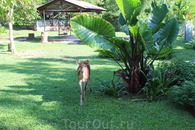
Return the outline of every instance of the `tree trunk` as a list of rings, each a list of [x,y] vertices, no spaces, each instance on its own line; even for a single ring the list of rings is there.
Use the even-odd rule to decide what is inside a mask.
[[[140,89],[139,78],[139,71],[138,67],[134,67],[136,68],[131,68],[131,71],[129,79],[130,81],[128,87],[128,89],[129,93],[136,94],[138,93]]]
[[[10,43],[8,43],[8,51],[12,52],[14,55],[16,53],[15,44],[14,45],[13,31],[13,25],[12,21],[14,6],[14,5],[13,3],[10,7],[10,9],[8,10],[6,15],[8,23],[9,29],[9,35]]]
[[[12,52],[14,55],[16,52],[15,45],[13,35],[13,25],[11,20],[8,21],[9,29],[9,33],[10,43],[8,43],[8,51]]]

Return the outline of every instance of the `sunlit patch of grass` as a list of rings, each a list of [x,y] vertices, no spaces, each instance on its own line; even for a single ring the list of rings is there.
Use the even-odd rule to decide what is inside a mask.
[[[178,37],[176,41],[175,41],[173,45],[174,45],[173,47],[173,51],[175,58],[183,60],[187,60],[185,61],[190,60],[195,60],[195,51],[191,49],[186,49],[184,48],[185,44],[183,41],[184,41],[184,38],[182,37]]]

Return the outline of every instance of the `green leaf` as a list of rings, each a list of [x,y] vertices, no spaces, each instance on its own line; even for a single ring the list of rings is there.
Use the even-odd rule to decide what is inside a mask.
[[[144,43],[143,46],[144,44],[145,48],[147,51],[152,49],[154,46],[154,40],[152,35],[152,31],[148,25],[144,20],[140,19],[139,20],[138,25],[140,29],[139,30],[140,35]]]
[[[159,44],[165,44],[165,46],[170,46],[170,45],[177,37],[179,29],[179,26],[177,20],[174,18],[173,18],[169,20],[165,23],[165,27],[164,25],[155,35],[154,33],[154,37],[155,41],[159,42]]]
[[[138,18],[137,18],[143,10],[145,5],[146,0],[140,0],[140,3],[139,4],[135,9],[131,17],[130,21],[130,25],[132,25],[132,26],[136,24],[138,20]]]
[[[127,23],[122,14],[120,12],[119,18],[119,22],[122,26],[126,24]]]
[[[131,18],[134,12],[135,8],[137,8],[139,4],[139,1],[137,0],[115,0],[124,18],[127,22],[128,23],[131,25],[130,20],[131,22]]]
[[[131,35],[129,34],[129,30],[128,26],[123,26],[124,33],[127,35]]]
[[[83,43],[88,45],[96,49],[108,49],[112,48],[112,47],[109,40],[105,40],[107,39],[115,37],[115,32],[114,28],[110,23],[105,20],[101,18],[90,15],[78,15],[80,16],[73,17],[70,21],[71,26],[73,30],[77,37],[79,37]]]
[[[166,4],[161,4],[163,5],[157,6],[154,8],[149,16],[148,22],[151,29],[155,32],[155,31],[158,27],[162,21],[163,21],[166,16],[166,15],[168,12],[168,8]]]
[[[159,54],[156,58],[157,59],[161,58],[167,55],[172,52],[172,49],[168,47],[163,47],[161,51],[160,50],[160,54],[154,47],[151,51],[151,54],[156,55],[159,53]],[[155,57],[156,56],[153,57],[154,59]]]

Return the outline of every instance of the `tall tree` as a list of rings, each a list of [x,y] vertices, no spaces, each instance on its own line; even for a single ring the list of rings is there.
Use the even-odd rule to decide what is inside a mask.
[[[16,52],[13,36],[13,23],[23,21],[26,19],[30,21],[30,20],[34,19],[39,16],[38,15],[36,8],[36,1],[32,0],[1,0],[0,5],[0,12],[1,10],[0,18],[5,20],[9,27],[9,33],[10,43],[8,43],[8,51],[12,52],[14,55]]]

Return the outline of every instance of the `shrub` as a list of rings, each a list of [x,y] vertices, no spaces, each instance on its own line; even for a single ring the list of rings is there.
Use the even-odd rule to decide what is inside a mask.
[[[190,81],[187,81],[183,82],[181,86],[176,86],[178,85],[173,86],[170,92],[170,99],[175,102],[183,106],[184,107],[189,107],[190,105],[195,106],[195,82]]]
[[[169,89],[170,82],[171,83],[172,83],[174,79],[173,76],[174,71],[172,72],[166,71],[160,67],[159,63],[158,66],[156,68],[152,67],[151,67],[147,76],[146,75],[147,80],[145,86],[142,90],[146,93],[146,96],[150,99],[148,100],[152,101],[159,99],[162,96],[166,94],[166,93]]]
[[[103,81],[99,80],[101,83],[100,87],[101,85],[101,92],[103,92],[105,94],[110,95],[116,97],[118,97],[125,94],[128,94],[127,89],[128,88],[121,83],[117,82],[113,79],[110,81]]]
[[[175,75],[174,73],[175,78],[174,83],[173,81],[172,85],[179,85],[183,82],[187,80],[190,81],[195,81],[195,64],[191,62],[187,62],[180,60],[174,60],[176,59],[172,60],[172,61],[168,63],[167,62],[162,63],[163,68],[167,68],[165,69],[170,72],[173,71],[175,71]]]
[[[195,40],[191,40],[189,43],[185,43],[184,48],[189,49],[193,49],[194,51],[195,47]]]

